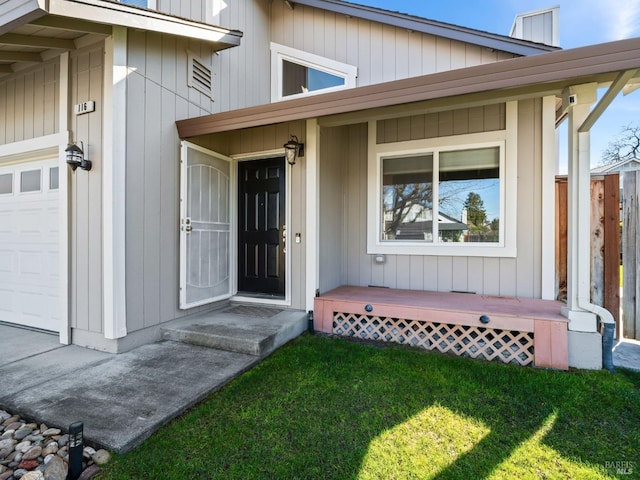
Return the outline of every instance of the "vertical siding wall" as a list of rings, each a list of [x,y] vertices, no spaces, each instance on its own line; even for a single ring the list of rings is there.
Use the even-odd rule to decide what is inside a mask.
[[[164,35],[128,30],[127,49],[129,72],[127,83],[126,179],[126,247],[127,331],[132,332],[156,325],[202,309],[185,310],[178,309],[179,279],[179,229],[180,142],[175,124],[178,120],[212,113],[215,104],[210,98],[187,85],[187,51],[210,60],[213,55],[211,48],[201,43]]]
[[[301,157],[294,167],[287,167],[291,188],[288,201],[291,207],[291,223],[287,225],[288,238],[287,251],[291,259],[291,308],[304,309],[306,305],[305,296],[306,275],[305,262],[305,246],[308,241],[305,228],[306,210],[306,198],[305,194],[306,170],[305,157]],[[200,137],[190,140],[208,149],[230,156],[256,153],[279,149],[290,139],[290,135],[296,135],[301,142],[305,143],[306,131],[306,122],[302,121],[281,124],[249,129],[223,134]],[[293,240],[296,233],[301,233],[302,243],[296,244]]]
[[[56,59],[37,68],[5,78],[0,77],[0,144],[6,144],[35,138],[56,133],[59,127],[59,90],[58,86],[59,68],[59,61]]]
[[[244,35],[240,46],[218,52],[215,56],[213,64],[214,72],[215,112],[226,111],[270,102],[270,55],[269,47],[270,37],[269,22],[271,2],[264,0],[208,0],[207,2],[198,0],[187,1],[183,0],[158,0],[158,10],[168,13],[228,28],[242,31]]]
[[[513,57],[513,55],[473,45],[360,19],[297,4],[293,10],[289,9],[282,0],[274,0],[272,4],[271,41],[358,67],[357,85],[361,86],[498,61]]]
[[[343,284],[363,286],[374,285],[405,289],[441,291],[462,290],[482,294],[541,298],[541,100],[519,101],[518,116],[518,193],[517,258],[462,257],[454,256],[387,255],[385,264],[375,264],[373,255],[366,255],[367,243],[367,127],[365,124],[322,129],[321,142],[320,185],[320,287],[322,293]],[[472,127],[469,123],[458,124],[454,119],[468,118],[472,110],[438,113],[443,131],[465,133]],[[380,122],[388,136],[390,126],[398,140],[412,138],[409,118]],[[486,107],[487,122],[484,128],[493,129],[496,107]],[[335,231],[342,231],[342,235],[336,239]]]
[[[99,333],[103,332],[102,303],[102,150],[103,81],[104,77],[104,51],[102,43],[70,53],[70,109],[69,113],[71,134],[74,141],[83,142],[86,157],[93,162],[91,171],[87,172],[79,169],[69,176],[69,192],[71,209],[70,218],[70,293],[71,297],[70,312],[72,328],[90,332]],[[92,99],[97,103],[95,112],[77,116],[72,113],[73,105]],[[60,171],[63,175],[69,171]]]

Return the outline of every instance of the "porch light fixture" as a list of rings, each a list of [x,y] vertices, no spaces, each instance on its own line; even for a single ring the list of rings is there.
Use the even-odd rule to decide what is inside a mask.
[[[66,154],[66,162],[71,168],[74,172],[79,167],[84,170],[88,171],[91,170],[92,164],[90,160],[85,159],[84,154],[83,148],[83,144],[81,141],[81,146],[78,146],[75,142],[70,144],[69,144],[65,150]]]
[[[291,135],[289,141],[284,144],[285,154],[286,159],[289,164],[293,166],[296,162],[296,158],[304,156],[304,144],[299,142],[297,136]]]

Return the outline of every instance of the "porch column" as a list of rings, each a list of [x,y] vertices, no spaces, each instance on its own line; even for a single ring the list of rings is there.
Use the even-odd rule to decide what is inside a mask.
[[[306,154],[305,164],[306,168],[306,234],[307,238],[306,245],[306,266],[305,307],[308,312],[314,310],[314,301],[319,283],[319,252],[318,248],[319,236],[318,226],[319,212],[318,188],[319,170],[319,128],[317,119],[308,119],[306,123]]]
[[[591,106],[597,101],[597,83],[592,83],[568,88],[563,95],[563,106],[568,108],[568,230],[567,305],[562,312],[569,320],[569,365],[581,368],[602,368],[602,352],[601,337],[597,330],[597,316],[580,306],[590,301],[590,133],[577,131],[590,113]]]

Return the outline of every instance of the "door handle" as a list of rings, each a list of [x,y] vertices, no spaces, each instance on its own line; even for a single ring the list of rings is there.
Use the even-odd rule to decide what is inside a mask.
[[[183,229],[187,234],[191,232],[192,230],[191,220],[188,216],[187,218],[183,219]]]
[[[286,253],[286,246],[287,230],[286,225],[283,225],[282,230],[282,235],[283,249],[283,253]]]

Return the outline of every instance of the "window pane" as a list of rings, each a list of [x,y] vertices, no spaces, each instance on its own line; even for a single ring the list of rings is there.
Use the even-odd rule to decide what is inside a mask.
[[[383,225],[381,240],[424,241],[433,242],[433,200],[432,196],[433,180],[433,155],[429,153],[417,156],[383,159],[382,163]]]
[[[120,0],[120,3],[128,4],[129,5],[141,7],[146,8],[149,1],[145,0]]]
[[[50,167],[49,189],[52,190],[57,190],[59,187],[59,167],[52,167],[51,169]]]
[[[12,192],[13,174],[11,173],[6,173],[8,174],[4,174],[0,175],[0,195],[7,194],[11,194]]]
[[[285,60],[283,60],[283,90],[282,95],[286,96],[304,93],[334,87],[345,85],[345,79],[339,76],[333,75],[326,72]]]
[[[479,149],[447,152],[440,153],[439,186],[439,216],[438,220],[439,242],[470,242],[499,243],[500,203],[499,147]]]
[[[38,170],[34,170],[26,171],[21,172],[20,183],[20,192],[29,192],[40,191],[41,187],[41,172],[38,168]]]

